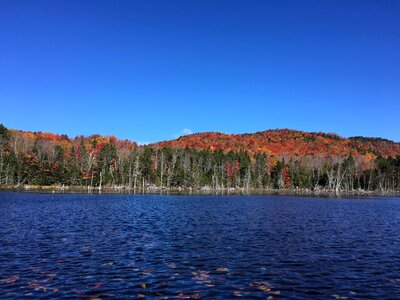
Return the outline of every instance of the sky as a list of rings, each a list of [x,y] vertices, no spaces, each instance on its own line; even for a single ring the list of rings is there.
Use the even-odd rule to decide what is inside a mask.
[[[0,122],[9,128],[67,134],[72,137],[97,133],[144,143],[171,139],[191,132],[218,131],[229,133],[246,133],[278,128],[287,128],[308,131],[334,132],[345,137],[362,135],[380,137],[400,141],[400,1],[321,1],[189,0],[102,1],[98,0],[34,1],[0,0]]]

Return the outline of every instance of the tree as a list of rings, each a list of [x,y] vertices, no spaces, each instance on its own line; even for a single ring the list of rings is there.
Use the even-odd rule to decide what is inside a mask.
[[[8,146],[9,137],[9,133],[7,128],[2,124],[0,124],[0,186],[3,182],[3,175],[4,163],[4,159],[6,148],[7,144]]]

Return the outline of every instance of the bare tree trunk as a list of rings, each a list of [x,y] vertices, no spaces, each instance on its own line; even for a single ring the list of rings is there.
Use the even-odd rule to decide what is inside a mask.
[[[130,160],[129,166],[128,181],[128,187],[131,188],[132,184],[132,163]]]
[[[100,175],[99,190],[103,189],[102,188],[102,184],[103,174],[103,170],[101,170]]]
[[[341,170],[341,165],[342,164],[338,163],[336,179],[336,186],[335,190],[337,194],[340,190],[341,184],[344,178],[346,171],[344,171],[342,175]]]
[[[139,166],[139,159],[140,158],[136,157],[135,167],[134,174],[134,187],[135,191],[137,187],[137,181]]]
[[[249,188],[251,177],[251,170],[250,165],[249,165],[246,178],[246,190],[249,190]]]
[[[328,181],[328,188],[329,190],[333,190],[334,185],[336,184],[334,182],[335,180],[333,167],[331,170],[327,171]]]
[[[114,189],[115,185],[115,179],[114,175],[113,168],[111,168],[111,166],[109,171],[111,175],[112,179],[112,186]]]

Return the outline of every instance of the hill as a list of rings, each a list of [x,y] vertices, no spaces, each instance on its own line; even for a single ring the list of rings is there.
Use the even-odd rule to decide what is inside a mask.
[[[395,157],[400,154],[400,143],[396,143],[392,141],[379,138],[368,138],[360,137],[344,138],[332,133],[322,133],[308,132],[286,129],[279,129],[275,130],[269,130],[248,134],[227,134],[216,132],[209,132],[186,135],[174,140],[164,141],[150,145],[151,147],[160,148],[164,147],[185,149],[186,147],[200,150],[209,149],[212,151],[221,150],[225,152],[234,151],[246,151],[253,155],[257,153],[262,153],[272,156],[299,156],[316,155],[325,157],[334,156],[347,156],[350,154],[357,156],[368,156],[375,157],[379,155],[386,157]]]
[[[344,138],[334,134],[305,132],[286,129],[269,130],[248,134],[227,134],[215,132],[209,132],[187,135],[174,140],[160,142],[145,146],[138,146],[134,141],[120,140],[113,136],[94,135],[71,138],[65,135],[8,129],[0,124],[0,185],[20,186],[25,185],[44,186],[42,185],[75,186],[91,188],[113,187],[132,189],[166,188],[211,189],[215,190],[226,189],[301,189],[308,190],[344,191],[365,190],[396,191],[400,190],[400,144],[385,139],[360,137]]]

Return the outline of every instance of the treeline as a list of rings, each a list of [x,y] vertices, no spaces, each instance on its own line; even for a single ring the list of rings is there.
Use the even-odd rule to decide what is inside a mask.
[[[141,189],[155,187],[169,188],[218,189],[232,188],[249,189],[300,189],[338,191],[365,190],[400,191],[400,158],[364,155],[357,152],[339,156],[305,155],[301,156],[269,155],[262,153],[250,154],[244,150],[225,152],[221,150],[211,151],[210,149],[198,150],[191,148],[180,149],[154,146],[138,146],[133,142],[119,140],[114,137],[104,137],[97,135],[86,137],[81,136],[71,140],[66,136],[37,133],[31,133],[9,130],[0,124],[0,185],[57,185],[99,187],[120,187]]]

